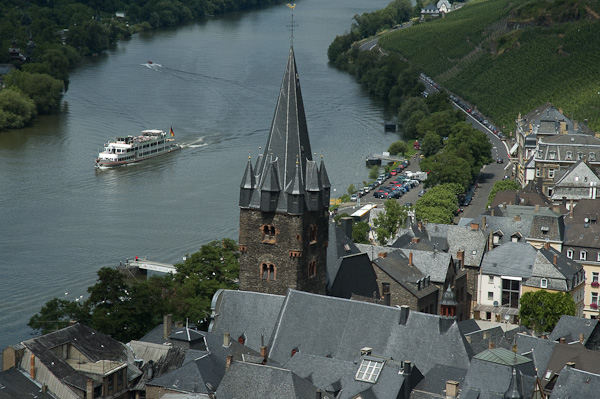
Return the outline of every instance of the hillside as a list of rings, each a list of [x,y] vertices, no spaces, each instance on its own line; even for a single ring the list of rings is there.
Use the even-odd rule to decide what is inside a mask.
[[[506,131],[510,131],[518,114],[523,114],[546,102],[551,102],[574,120],[587,121],[592,130],[600,131],[600,87],[599,82],[600,48],[600,2],[593,0],[482,0],[467,3],[462,9],[450,13],[444,18],[416,25],[412,28],[392,32],[383,36],[378,42],[387,52],[398,52],[450,91],[468,100]]]

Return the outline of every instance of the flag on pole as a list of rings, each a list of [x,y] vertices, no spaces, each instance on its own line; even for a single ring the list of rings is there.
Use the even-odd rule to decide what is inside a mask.
[[[171,126],[170,130],[170,134],[173,138],[174,136],[174,132]]]

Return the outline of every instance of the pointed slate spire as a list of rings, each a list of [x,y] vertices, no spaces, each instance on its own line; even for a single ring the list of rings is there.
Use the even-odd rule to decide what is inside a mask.
[[[329,207],[330,195],[331,186],[325,166],[323,158],[323,155],[321,155],[321,162],[319,172],[321,183],[322,189],[323,187],[322,205],[327,208]]]
[[[240,187],[240,192],[239,207],[248,207],[252,198],[252,195],[256,186],[256,182],[254,173],[251,162],[251,158],[249,155],[248,161]]]
[[[295,171],[295,163],[298,158],[300,165],[300,177],[303,182],[307,161],[312,160],[312,156],[304,108],[293,48],[290,48],[289,55],[280,90],[278,99],[265,150],[278,159],[278,170],[279,186],[283,188],[287,187],[293,178]],[[265,173],[269,166],[268,160],[264,156],[256,171],[261,175],[261,184],[266,177]]]
[[[260,192],[261,190],[260,207],[261,211],[266,212],[275,212],[277,209],[278,200],[281,189],[279,182],[277,169],[278,160],[275,158],[274,160],[270,161],[261,177]]]
[[[306,189],[308,196],[308,202],[307,206],[310,211],[317,211],[321,206],[321,200],[322,188],[318,169],[315,161],[308,161],[306,165]]]
[[[305,190],[301,178],[300,170],[299,165],[299,161],[296,164],[296,170],[291,181],[286,189],[287,199],[287,209],[288,213],[293,214],[302,214],[305,210]]]

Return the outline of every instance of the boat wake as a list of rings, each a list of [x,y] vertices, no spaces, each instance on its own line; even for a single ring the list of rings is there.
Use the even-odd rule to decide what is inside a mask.
[[[159,67],[160,68],[164,67],[160,64],[154,63],[150,61],[146,62],[148,63],[140,64],[142,66],[148,67],[146,68],[152,69],[156,71],[159,71]]]
[[[207,146],[208,146],[208,143],[204,143],[200,144],[195,144],[183,145],[183,147],[196,148]]]

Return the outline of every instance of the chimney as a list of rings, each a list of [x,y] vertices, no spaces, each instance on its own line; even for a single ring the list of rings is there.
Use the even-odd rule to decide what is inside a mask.
[[[352,238],[353,223],[353,219],[350,217],[344,217],[340,219],[340,222],[342,230],[348,238]]]
[[[514,219],[515,223],[517,221],[519,221],[521,220],[521,216],[519,215],[515,215],[513,219]]]
[[[400,307],[399,324],[401,325],[405,325],[407,324],[407,320],[409,316],[409,312],[410,310],[409,306],[405,305],[401,305]]]
[[[167,339],[170,335],[172,331],[172,314],[167,314],[163,316],[163,339]]]
[[[464,268],[464,256],[465,252],[464,249],[461,249],[457,251],[457,259],[459,262],[459,264],[461,269]]]
[[[578,121],[574,121],[574,126],[573,128],[575,133],[577,132],[578,128]]]
[[[228,371],[232,363],[233,355],[229,354],[226,359],[226,370],[224,371]]]
[[[490,209],[490,214],[491,216],[495,216],[495,209],[493,208]]]
[[[488,349],[494,349],[495,347],[495,343],[493,343],[491,338],[490,337],[488,344]]]
[[[582,344],[584,344],[585,339],[583,338],[585,337],[584,334],[585,333],[580,333],[579,336],[579,342]]]
[[[442,333],[446,333],[455,322],[456,318],[457,317],[450,317],[441,316],[439,320],[439,332]]]
[[[230,333],[229,332],[225,332],[223,338],[223,347],[229,347],[231,343]]]
[[[479,229],[479,224],[474,222],[471,222],[471,230],[473,230],[474,231]]]
[[[539,212],[540,208],[540,205],[538,204],[536,204],[534,210],[535,213]]]
[[[317,389],[316,394],[316,399],[322,399],[323,397],[323,391],[321,389]]]
[[[569,217],[572,218],[573,218],[573,215],[574,203],[572,198],[570,201],[569,213]]]
[[[550,245],[548,241],[547,240],[544,244],[544,248],[547,250],[551,249],[550,248]]]
[[[422,230],[423,225],[422,221],[418,221],[417,225],[419,230]]]
[[[559,339],[560,344],[566,344],[566,338],[563,337]]]
[[[413,263],[413,253],[411,250],[409,253],[409,259],[408,257],[409,262],[409,266],[414,266]]]
[[[263,364],[265,364],[267,363],[268,355],[268,349],[266,345],[264,345],[264,335],[261,334],[261,338],[260,355],[263,359]]]
[[[576,363],[574,362],[567,362],[566,365],[567,366],[571,368],[575,368]]]
[[[557,254],[554,254],[553,259],[553,264],[556,265],[557,265]]]
[[[411,361],[407,361],[409,360],[403,362],[403,369],[402,374],[404,378],[403,387],[404,392],[404,396],[405,398],[409,398],[412,390],[411,373],[412,375],[412,365]]]
[[[481,230],[484,230],[486,225],[486,216],[482,216],[481,223]]]
[[[36,373],[35,366],[35,356],[33,353],[30,357],[30,376],[32,380],[35,380]]]
[[[563,119],[561,122],[560,120],[560,134],[567,134],[568,132],[566,123]]]
[[[446,381],[446,399],[455,399],[458,397],[459,389],[459,382],[451,380],[447,380],[449,381]]]
[[[380,252],[382,253],[378,253],[378,257],[381,258],[386,258],[387,256],[387,252]]]
[[[86,390],[86,397],[89,398],[94,398],[94,389],[93,380],[91,379],[87,379]]]
[[[412,243],[417,244],[420,242],[420,238],[418,237],[413,237],[411,240]]]
[[[43,393],[47,393],[48,389],[47,384],[45,383],[43,383],[41,387],[41,392]]]
[[[552,211],[556,213],[560,213],[560,205],[556,204],[553,204],[552,207]]]

